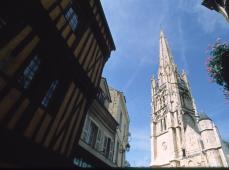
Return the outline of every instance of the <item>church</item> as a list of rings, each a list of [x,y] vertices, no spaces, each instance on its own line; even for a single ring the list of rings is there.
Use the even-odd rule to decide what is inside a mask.
[[[179,74],[178,69],[172,58],[166,38],[162,30],[160,33],[160,55],[158,73],[158,78],[152,77],[151,81],[152,85],[151,89],[152,91],[152,99],[151,106],[152,110],[151,123],[151,159],[150,166],[153,167],[229,167],[229,142],[224,141],[220,136],[220,134],[214,122],[205,113],[201,113],[197,111],[194,99],[193,99],[188,81],[187,76],[184,70]]]

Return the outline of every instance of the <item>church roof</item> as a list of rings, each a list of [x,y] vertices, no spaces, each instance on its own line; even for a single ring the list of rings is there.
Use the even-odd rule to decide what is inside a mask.
[[[211,120],[206,113],[202,112],[199,112],[199,121],[209,119],[207,120]]]

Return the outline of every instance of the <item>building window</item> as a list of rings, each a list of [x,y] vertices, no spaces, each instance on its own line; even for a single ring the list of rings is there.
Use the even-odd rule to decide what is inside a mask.
[[[162,107],[162,103],[161,98],[159,99],[160,103],[160,110]]]
[[[106,135],[104,138],[103,149],[103,153],[105,156],[106,158],[107,152],[106,151],[108,143],[108,139],[109,139]]]
[[[182,143],[182,134],[180,126],[179,128],[178,126],[180,138],[180,143]]]
[[[202,149],[204,149],[204,145],[202,140],[200,140],[200,142]]]
[[[164,94],[163,95],[163,106],[164,106],[166,102]]]
[[[161,118],[160,122],[161,128],[161,133],[163,130],[163,122]]]
[[[43,106],[47,107],[50,100],[57,86],[58,82],[58,80],[54,80],[56,81],[53,81],[46,94],[41,103]]]
[[[112,139],[106,136],[105,136],[99,128],[90,118],[86,117],[86,119],[83,131],[81,138],[84,141],[89,145],[96,150],[100,152],[108,159],[112,160],[113,158],[113,149],[114,145]]]
[[[106,135],[104,138],[103,149],[103,153],[105,157],[111,160],[113,159],[113,141],[111,141],[111,138],[107,137]]]
[[[166,119],[164,117],[164,129],[165,131],[167,127],[166,126]]]
[[[186,155],[185,149],[182,149],[182,154],[184,158]]]
[[[100,89],[98,93],[97,92],[97,97],[98,99],[101,103],[102,104],[104,105],[106,99],[105,95],[101,89]]]
[[[98,133],[98,128],[94,122],[92,121],[90,121],[89,135],[89,139],[88,144],[93,148],[95,148],[96,141]]]
[[[98,151],[102,151],[101,145],[103,138],[103,137],[102,133],[100,129],[98,129],[98,131],[96,139],[95,149]]]
[[[88,117],[88,115],[85,120],[85,122],[82,134],[82,140],[86,142],[87,143],[89,143],[89,135],[90,121],[91,121]]]
[[[19,80],[18,80],[20,84],[21,84],[24,89],[27,89],[32,80],[34,76],[37,72],[40,65],[40,60],[36,54],[34,58],[33,58],[25,69],[23,73],[20,77]]]
[[[88,144],[93,148],[100,152],[102,151],[102,144],[103,138],[103,134],[96,124],[87,117],[86,118],[85,123],[83,131],[81,138],[82,140]]]
[[[71,27],[72,30],[75,31],[77,27],[78,21],[78,20],[77,16],[72,7],[71,7],[66,10],[64,15],[66,19],[69,23]]]
[[[182,94],[181,97],[181,104],[183,107],[184,103],[184,94]]]
[[[109,157],[109,158],[112,162],[113,158],[113,154],[114,146],[114,142],[112,140],[110,143]]]
[[[159,125],[160,123],[160,132],[161,132],[165,131],[167,127],[166,122],[166,117],[162,118],[161,118],[158,123]]]

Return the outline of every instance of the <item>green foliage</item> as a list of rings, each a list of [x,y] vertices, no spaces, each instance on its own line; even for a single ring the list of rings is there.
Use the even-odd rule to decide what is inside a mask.
[[[225,80],[223,76],[223,64],[222,66],[223,57],[226,57],[226,52],[229,52],[229,45],[226,43],[221,43],[218,39],[217,41],[213,46],[210,51],[210,55],[207,60],[207,70],[211,79],[212,82],[215,82],[223,87],[224,89],[225,96],[228,97],[229,86]]]

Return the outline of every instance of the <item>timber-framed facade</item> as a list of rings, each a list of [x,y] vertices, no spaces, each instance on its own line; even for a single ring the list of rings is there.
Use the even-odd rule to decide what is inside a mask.
[[[116,49],[101,5],[99,0],[50,0],[28,1],[24,0],[18,1],[8,1],[0,2],[0,114],[0,133],[1,137],[0,144],[0,166],[13,167],[62,166],[73,167],[73,159],[76,154],[77,146],[86,114],[89,107],[97,94],[103,68],[110,55],[111,51]]]

